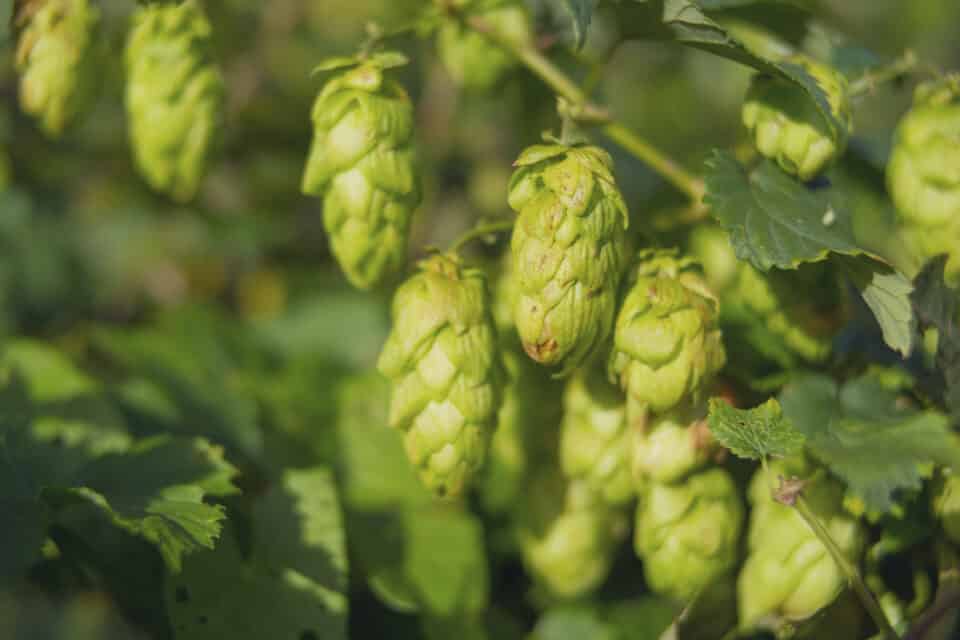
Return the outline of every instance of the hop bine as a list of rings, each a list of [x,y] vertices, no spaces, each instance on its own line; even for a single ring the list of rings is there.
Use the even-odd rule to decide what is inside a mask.
[[[754,75],[742,108],[742,120],[761,155],[777,162],[784,171],[806,181],[818,175],[845,151],[852,126],[852,119],[848,84],[844,76],[831,67],[801,55],[786,58],[785,62],[800,66],[814,79],[826,95],[831,113],[839,124],[835,129],[825,118],[812,98],[798,85],[785,79],[763,74]]]
[[[480,468],[486,454],[501,401],[503,380],[485,276],[480,270],[463,267],[455,255],[435,255],[419,263],[420,271],[397,288],[392,305],[393,328],[379,357],[378,370],[393,381],[389,424],[404,431],[405,449],[425,485],[440,496],[458,496]]]
[[[94,45],[100,18],[99,11],[86,0],[37,0],[23,3],[16,22],[21,26],[14,65],[21,75],[19,97],[22,109],[37,119],[42,129],[51,137],[59,137],[65,129],[86,106],[92,97],[95,73]]]
[[[127,73],[126,104],[134,157],[140,171],[150,186],[178,201],[188,201],[195,195],[206,169],[210,154],[220,129],[225,96],[225,86],[221,73],[212,58],[212,27],[196,0],[186,0],[179,4],[153,3],[140,7],[134,15],[125,55]]]
[[[535,145],[524,151],[515,163],[518,168],[511,179],[508,204],[520,214],[512,236],[511,248],[517,272],[519,294],[514,316],[521,342],[529,356],[544,365],[563,365],[562,373],[568,373],[584,362],[609,336],[615,312],[617,291],[625,261],[627,212],[623,199],[615,184],[610,156],[596,146]]]

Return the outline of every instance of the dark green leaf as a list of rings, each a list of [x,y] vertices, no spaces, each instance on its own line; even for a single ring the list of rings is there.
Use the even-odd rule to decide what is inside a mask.
[[[910,354],[916,330],[916,322],[910,299],[913,286],[905,276],[887,265],[867,256],[850,257],[838,255],[835,259],[849,276],[878,321],[886,344],[905,357]]]
[[[914,290],[911,300],[916,313],[919,325],[922,330],[935,329],[938,335],[937,340],[936,365],[943,378],[943,399],[954,423],[960,422],[960,328],[957,324],[958,299],[957,292],[946,286],[944,279],[944,268],[947,260],[945,255],[930,260],[916,277],[914,283]]]
[[[758,459],[769,456],[783,457],[795,453],[801,449],[805,439],[783,415],[780,405],[774,398],[770,398],[763,404],[751,409],[744,410],[736,409],[724,400],[714,398],[709,401],[709,423],[712,434],[724,446],[740,457],[750,459]]]

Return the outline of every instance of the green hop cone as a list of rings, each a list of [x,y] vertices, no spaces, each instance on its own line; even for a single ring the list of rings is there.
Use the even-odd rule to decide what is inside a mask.
[[[520,214],[512,236],[511,247],[520,289],[514,313],[517,330],[525,350],[531,358],[544,365],[562,365],[565,374],[580,365],[609,336],[616,308],[617,292],[626,257],[627,210],[612,173],[612,160],[606,152],[594,146],[568,146],[556,144],[533,146],[525,150],[515,163],[517,167],[510,184],[509,205]]]
[[[794,508],[775,502],[771,495],[770,482],[763,470],[758,470],[751,482],[748,495],[754,507],[751,513],[749,537],[749,554],[738,578],[738,601],[741,627],[754,627],[782,621],[797,621],[809,618],[834,601],[846,585],[845,577],[827,550]],[[822,522],[840,549],[851,561],[855,561],[864,543],[864,534],[858,522],[843,510],[843,486],[827,477],[819,477],[804,487],[803,495],[810,509]],[[802,459],[779,460],[771,464],[770,477],[811,476],[812,469]]]
[[[141,6],[134,15],[125,53],[127,78],[126,105],[133,154],[140,172],[151,187],[182,203],[193,198],[205,173],[210,154],[220,129],[225,97],[225,86],[222,74],[213,60],[212,27],[196,0],[186,0],[180,4],[154,3]]]
[[[751,135],[755,145],[760,154],[777,162],[784,171],[805,181],[815,177],[844,152],[852,126],[852,118],[848,83],[843,75],[829,66],[800,55],[786,58],[785,62],[800,66],[815,79],[827,97],[832,114],[842,125],[835,131],[822,115],[813,99],[798,85],[785,79],[763,74],[754,75],[742,108],[742,120]]]
[[[647,411],[663,413],[685,402],[695,404],[705,387],[725,362],[725,353],[718,324],[718,302],[704,282],[697,266],[691,259],[678,257],[675,251],[645,250],[640,253],[633,281],[622,304],[616,323],[613,349],[610,356],[609,370],[620,382],[628,397],[628,418],[642,427]]]
[[[635,493],[631,474],[630,455],[631,433],[626,419],[623,393],[592,367],[579,371],[567,384],[563,397],[564,414],[560,433],[560,459],[563,473],[573,480],[579,480],[610,504],[616,506],[621,505],[632,499]]]
[[[685,603],[732,569],[737,559],[737,549],[743,521],[743,506],[732,478],[725,470],[714,468],[691,476],[678,485],[651,483],[641,497],[638,509],[634,543],[637,554],[643,559],[646,579],[652,591]]]
[[[42,129],[52,137],[59,137],[64,130],[87,105],[93,94],[95,67],[94,44],[100,19],[100,11],[87,0],[39,0],[26,4],[18,20],[22,25],[16,51],[15,66],[21,75],[19,97],[22,110],[37,118]]]
[[[944,531],[949,539],[960,545],[960,476],[949,472],[936,486],[933,499],[933,511],[941,521]]]
[[[420,263],[420,271],[397,288],[392,305],[393,327],[378,361],[378,370],[393,381],[389,424],[405,432],[404,443],[407,454],[426,486],[440,496],[458,496],[482,466],[501,402],[503,377],[484,273],[476,269],[462,267],[457,256],[435,255]]]
[[[518,65],[517,58],[484,35],[464,24],[461,18],[451,18],[444,21],[437,34],[438,54],[446,69],[457,84],[469,90],[486,91],[495,86],[505,73]],[[471,17],[481,19],[487,27],[503,38],[522,46],[531,42],[532,35],[529,17],[523,4],[515,0],[476,0],[472,2],[460,0]]]
[[[413,143],[414,114],[409,96],[398,83],[384,76],[385,69],[393,65],[391,53],[372,57],[330,79],[317,96],[312,109],[314,136],[301,183],[303,193],[323,197],[323,217],[333,253],[350,282],[359,289],[370,289],[401,269],[405,261],[408,232],[413,213],[421,201],[420,184]]]
[[[920,85],[915,94],[913,106],[900,122],[896,130],[893,149],[887,168],[887,185],[892,199],[898,210],[905,240],[915,255],[924,261],[940,253],[950,254],[947,270],[952,277],[960,272],[960,146],[956,143],[960,133],[960,79],[952,77],[938,82]]]
[[[710,437],[705,418],[705,408],[701,405],[694,407],[681,407],[650,418],[643,428],[636,430],[631,443],[632,472],[638,487],[644,487],[648,481],[663,483],[676,482],[708,461],[710,450]]]

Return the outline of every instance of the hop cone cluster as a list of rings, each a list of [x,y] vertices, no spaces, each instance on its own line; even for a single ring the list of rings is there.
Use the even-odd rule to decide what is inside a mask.
[[[738,600],[741,625],[747,627],[756,625],[768,619],[802,620],[810,617],[834,601],[846,584],[844,576],[826,549],[795,509],[777,502],[771,497],[769,481],[763,470],[758,470],[751,482],[748,495],[753,506],[750,519],[749,554],[738,578]],[[810,509],[825,526],[840,550],[854,561],[864,542],[863,533],[857,521],[843,510],[843,486],[827,478],[820,478],[804,487],[804,497]],[[777,461],[771,465],[771,475],[809,477],[811,471],[803,460],[792,459],[788,461]]]
[[[535,360],[546,365],[562,365],[566,373],[580,365],[609,336],[615,312],[617,291],[625,261],[627,212],[623,199],[614,182],[611,159],[605,151],[593,146],[568,146],[555,144],[533,146],[524,151],[515,163],[518,168],[511,179],[508,204],[520,214],[513,232],[511,247],[520,291],[515,310],[515,323],[525,351]]]
[[[151,186],[178,201],[187,201],[195,195],[205,171],[209,156],[220,128],[225,95],[225,85],[221,74],[212,57],[211,25],[196,0],[186,0],[179,4],[153,3],[140,7],[135,14],[125,53],[127,75],[126,104],[133,153],[140,172]]]
[[[672,485],[654,483],[642,494],[637,517],[634,542],[636,552],[643,559],[646,578],[652,590],[683,602],[689,601],[701,590],[717,580],[734,567],[743,518],[743,507],[734,482],[726,471],[715,468],[691,476],[681,483]]]
[[[19,97],[22,109],[37,119],[42,129],[51,137],[58,137],[90,100],[95,75],[93,49],[100,17],[98,9],[87,0],[39,0],[26,4],[18,19],[22,26],[16,51],[15,65],[21,75]]]
[[[686,475],[705,464],[709,457],[710,449],[709,431],[705,422],[705,410],[702,405],[695,407],[683,407],[652,417],[643,428],[635,430],[631,445],[631,455],[633,476],[639,488],[645,486],[647,482],[668,483],[680,481]]]
[[[486,91],[494,87],[504,74],[517,65],[517,58],[493,42],[485,35],[465,25],[461,19],[449,19],[444,22],[437,34],[438,54],[446,69],[457,84],[469,90]],[[521,45],[529,43],[532,37],[529,17],[522,3],[515,0],[498,1],[478,0],[463,2],[469,14],[483,20],[485,25],[500,36]]]
[[[846,78],[833,68],[804,56],[792,56],[785,61],[801,66],[815,80],[827,96],[832,115],[842,124],[838,131],[833,130],[820,112],[815,102],[800,86],[784,79],[764,74],[754,75],[742,108],[742,120],[751,135],[759,153],[777,162],[783,170],[805,181],[815,177],[845,151],[852,124],[851,105]]]
[[[699,270],[690,259],[678,257],[674,251],[644,250],[640,254],[633,282],[629,288],[616,321],[614,344],[609,363],[611,374],[618,378],[628,397],[628,415],[632,421],[644,419],[648,411],[659,413],[667,411],[685,401],[695,402],[706,384],[725,363],[725,353],[718,324],[718,302],[704,282]]]
[[[939,82],[919,86],[914,97],[914,104],[898,125],[895,135],[894,146],[887,169],[888,189],[899,214],[905,238],[914,254],[924,261],[940,253],[950,254],[947,270],[951,278],[960,274],[960,146],[956,143],[960,135],[960,79],[950,78]]]
[[[312,115],[314,135],[301,184],[304,193],[322,197],[324,222],[333,253],[350,282],[359,288],[366,289],[379,285],[388,275],[401,269],[405,258],[408,232],[412,215],[421,198],[413,141],[413,109],[409,97],[400,85],[384,76],[387,53],[371,58],[329,80],[314,101]]]
[[[455,256],[435,255],[421,262],[419,272],[401,285],[394,296],[392,308],[393,327],[378,361],[378,369],[393,382],[389,424],[405,432],[404,443],[407,454],[426,486],[440,496],[458,496],[482,465],[496,421],[502,393],[502,375],[485,276],[479,270],[462,267]]]
[[[631,435],[626,416],[623,394],[595,370],[589,368],[579,371],[567,384],[563,398],[564,413],[560,438],[560,458],[563,473],[571,479],[581,481],[611,505],[621,505],[629,501],[635,494],[631,472],[630,455]]]

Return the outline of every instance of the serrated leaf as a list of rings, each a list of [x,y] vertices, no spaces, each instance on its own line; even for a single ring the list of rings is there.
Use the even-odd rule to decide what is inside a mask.
[[[758,459],[770,456],[779,457],[787,456],[797,452],[802,448],[805,439],[783,415],[779,402],[773,398],[752,409],[741,410],[735,408],[722,399],[712,398],[709,403],[709,423],[712,434],[721,444],[740,457],[750,459]]]
[[[925,471],[931,463],[960,466],[960,447],[950,434],[946,417],[934,411],[920,411],[903,406],[897,393],[884,387],[876,377],[868,375],[852,380],[842,387],[826,376],[807,375],[790,382],[779,397],[784,413],[807,438],[807,449],[833,472],[846,482],[851,493],[863,500],[867,510],[883,514],[891,511],[897,491],[920,489]]]
[[[823,260],[832,252],[848,255],[860,255],[866,252],[857,245],[853,232],[851,217],[843,203],[830,189],[811,189],[787,175],[769,161],[763,161],[749,173],[728,152],[714,151],[707,163],[708,171],[706,176],[707,194],[705,201],[711,206],[713,215],[730,234],[737,257],[749,261],[760,270],[766,271],[773,267],[790,270],[802,263]]]
[[[947,256],[938,256],[927,263],[914,280],[914,290],[911,299],[921,330],[934,329],[938,332],[936,359],[936,366],[943,378],[943,399],[954,424],[960,423],[960,328],[957,324],[958,310],[958,293],[947,286],[944,279],[944,270],[947,260]]]
[[[837,256],[835,259],[851,279],[877,320],[887,345],[905,357],[910,354],[916,332],[916,322],[910,299],[913,286],[905,276],[888,265],[866,256],[853,257]]]

